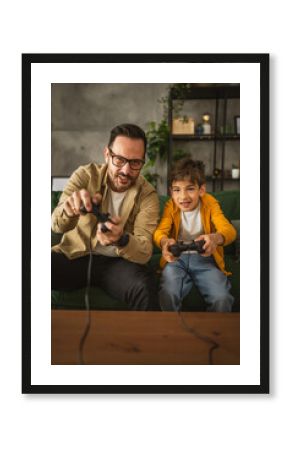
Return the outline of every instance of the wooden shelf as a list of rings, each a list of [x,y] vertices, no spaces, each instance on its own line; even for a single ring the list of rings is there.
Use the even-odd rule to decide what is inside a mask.
[[[221,177],[207,176],[206,177],[206,181],[221,181],[222,178]],[[225,177],[224,176],[223,181],[228,181],[239,182],[240,180],[240,178],[233,178],[229,177]]]
[[[175,140],[199,141],[215,141],[213,140],[222,141],[237,140],[237,142],[240,138],[240,135],[233,134],[231,135],[202,135],[182,134],[171,134],[172,139]]]
[[[169,140],[168,163],[168,169],[172,164],[173,150],[183,142],[198,142],[205,153],[212,149],[210,156],[212,169],[217,168],[221,170],[221,175],[217,177],[207,175],[206,180],[212,183],[213,191],[218,189],[223,190],[223,186],[224,182],[239,182],[239,179],[234,179],[228,176],[224,178],[225,166],[225,157],[228,141],[239,143],[241,136],[235,133],[235,128],[227,128],[228,108],[228,101],[231,99],[240,99],[240,84],[218,83],[200,83],[189,86],[185,86],[185,89],[176,87],[171,88],[168,103],[168,124],[170,131]],[[213,100],[215,103],[215,113],[212,113],[212,129],[213,133],[208,135],[200,134],[172,134],[174,102],[180,100],[180,101],[197,100]],[[221,134],[219,130],[232,130],[232,133]],[[201,142],[211,144],[204,146]],[[191,152],[196,151],[196,146]]]
[[[216,83],[218,84],[205,85],[201,84],[194,87],[188,89],[185,96],[180,96],[180,94],[177,90],[173,88],[171,92],[171,96],[172,100],[178,100],[182,99],[184,100],[207,99],[222,99],[240,98],[240,85],[238,84]]]

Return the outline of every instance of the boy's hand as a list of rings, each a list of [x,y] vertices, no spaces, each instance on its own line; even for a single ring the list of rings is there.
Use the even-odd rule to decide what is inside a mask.
[[[105,246],[114,244],[116,242],[120,239],[123,233],[123,227],[121,224],[121,218],[116,216],[111,219],[113,223],[109,222],[110,221],[105,222],[105,226],[110,230],[104,233],[101,230],[102,223],[98,223],[97,230],[97,238],[100,244]]]
[[[169,246],[174,244],[176,243],[175,239],[171,238],[164,238],[166,237],[162,238],[160,243],[161,245],[162,251],[162,255],[167,262],[173,262],[177,260],[177,258],[173,256],[171,252],[168,249]]]
[[[198,241],[203,239],[205,242],[203,249],[206,251],[200,255],[206,257],[212,255],[216,249],[219,245],[223,245],[224,241],[222,234],[218,233],[214,233],[210,234],[202,235],[195,239],[195,241]]]

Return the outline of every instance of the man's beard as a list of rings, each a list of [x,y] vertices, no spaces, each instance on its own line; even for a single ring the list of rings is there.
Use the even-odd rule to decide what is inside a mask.
[[[123,172],[119,172],[119,173],[113,175],[109,173],[108,174],[109,182],[111,189],[117,192],[123,192],[127,190],[136,183],[136,181],[138,177],[133,177],[129,175],[124,174]],[[122,180],[127,180],[127,183],[126,183],[122,185],[122,184],[119,177],[122,177]]]

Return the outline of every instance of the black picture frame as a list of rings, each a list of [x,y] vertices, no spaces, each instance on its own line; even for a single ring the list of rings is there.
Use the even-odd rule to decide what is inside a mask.
[[[164,393],[177,394],[215,394],[236,393],[240,394],[261,393],[269,393],[269,128],[269,54],[216,54],[211,54],[22,54],[22,61],[22,393],[107,393],[111,394],[122,393],[160,394]],[[216,384],[198,385],[119,385],[90,385],[36,384],[32,384],[31,358],[32,354],[31,316],[32,312],[31,305],[31,229],[32,225],[31,212],[31,179],[32,175],[31,144],[31,76],[33,64],[68,64],[113,63],[123,64],[133,63],[148,64],[152,63],[197,64],[238,64],[242,63],[259,65],[260,69],[260,235],[260,305],[260,359],[259,363],[260,371],[260,382],[252,385],[247,383],[231,385]]]

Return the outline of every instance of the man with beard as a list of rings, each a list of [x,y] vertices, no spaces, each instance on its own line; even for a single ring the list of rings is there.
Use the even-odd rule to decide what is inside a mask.
[[[154,275],[146,264],[152,255],[152,235],[157,225],[159,216],[159,203],[156,191],[140,173],[145,161],[146,137],[142,129],[132,124],[123,124],[112,129],[108,145],[104,150],[105,164],[99,165],[92,163],[78,168],[71,176],[52,215],[52,230],[57,233],[64,233],[61,242],[52,248],[52,290],[71,290],[86,287],[89,258],[92,253],[91,274],[91,285],[99,286],[111,296],[126,302],[130,310],[141,310],[156,309],[157,295]],[[102,212],[110,214],[111,221],[106,221],[107,232],[103,232],[95,215],[83,212],[92,212],[93,204],[99,205]]]

